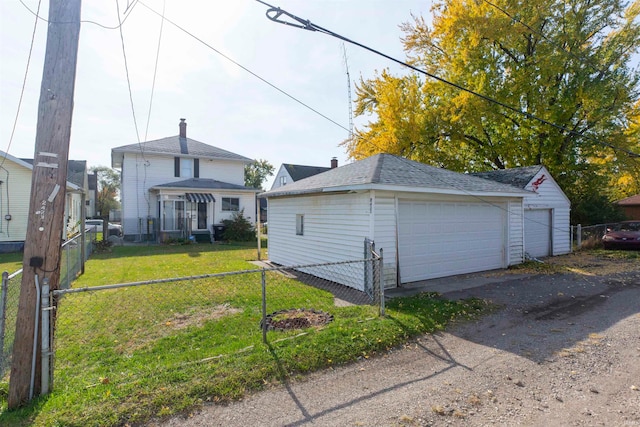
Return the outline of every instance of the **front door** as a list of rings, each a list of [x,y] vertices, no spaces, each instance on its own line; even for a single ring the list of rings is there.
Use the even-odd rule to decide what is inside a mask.
[[[199,202],[198,201],[197,208],[197,227],[200,231],[201,230],[207,229],[207,203]]]

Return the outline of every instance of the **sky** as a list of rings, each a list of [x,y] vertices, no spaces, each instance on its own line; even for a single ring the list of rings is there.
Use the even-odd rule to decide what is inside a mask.
[[[342,143],[349,135],[349,97],[355,98],[355,83],[361,79],[369,79],[387,67],[396,73],[402,72],[400,66],[382,57],[329,36],[272,22],[265,15],[268,7],[255,0],[205,1],[199,0],[119,0],[120,16],[126,19],[122,27],[125,55],[119,29],[107,29],[90,22],[81,23],[69,157],[75,160],[86,160],[89,166],[111,166],[111,148],[176,135],[180,118],[187,118],[187,137],[254,159],[265,159],[277,169],[284,163],[329,167],[333,156],[343,165],[349,161]],[[26,7],[36,12],[39,0],[0,0],[0,150],[21,158],[33,158],[37,123],[37,112],[45,51],[47,26],[45,20],[38,21],[20,112],[16,119],[36,17]],[[401,60],[405,59],[399,25],[411,20],[411,14],[430,17],[430,0],[269,0],[271,4],[325,28]],[[83,0],[81,19],[113,28],[119,26],[115,1]],[[48,17],[48,0],[43,0],[38,16]],[[179,25],[180,29],[165,20],[161,30],[163,7],[165,18]],[[356,126],[366,123],[365,118],[354,118]],[[131,88],[131,98],[128,90],[126,67]],[[269,189],[273,176],[264,185]]]

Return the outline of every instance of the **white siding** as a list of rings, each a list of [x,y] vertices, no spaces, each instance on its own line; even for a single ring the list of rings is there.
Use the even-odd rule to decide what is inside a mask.
[[[145,153],[144,157],[139,153],[125,153],[122,165],[121,188],[123,231],[125,235],[134,235],[138,233],[138,218],[157,217],[158,211],[158,200],[156,196],[149,193],[149,188],[159,185],[183,181],[190,177],[174,177],[174,157],[149,154]],[[244,166],[242,162],[220,160],[200,159],[199,166],[199,177],[205,179],[213,179],[231,184],[244,185]],[[222,192],[213,194],[217,201],[213,219],[213,223],[219,223],[224,219],[230,218],[231,213],[221,211],[219,197],[240,197],[240,209],[244,208],[245,216],[253,222],[255,218],[255,194],[243,192]]]
[[[30,198],[32,171],[7,159],[3,166],[3,170],[0,170],[0,180],[3,181],[0,185],[0,241],[7,242],[24,241],[26,236],[28,214]],[[5,215],[11,215],[11,220],[6,220]]]
[[[552,209],[552,215],[551,224],[552,230],[551,236],[552,242],[552,255],[557,255],[569,253],[571,249],[570,236],[570,203],[565,194],[552,177],[545,167],[541,170],[524,189],[535,192],[536,193],[524,198],[524,209]],[[528,224],[525,220],[525,228]],[[537,186],[533,184],[539,182]]]
[[[293,181],[290,175],[284,166],[285,165],[281,165],[279,170],[275,177],[275,178],[271,187],[271,190],[278,188],[282,186],[280,182],[283,176],[286,180],[285,186],[287,184],[291,184]]]
[[[369,192],[357,194],[325,195],[305,196],[286,198],[269,198],[268,209],[269,225],[268,229],[269,247],[268,251],[270,260],[275,263],[287,266],[355,260],[362,260],[364,255],[364,239],[369,237],[370,204]],[[328,278],[363,291],[364,268],[362,263],[346,265],[342,274],[349,277],[339,279],[334,277]],[[296,215],[304,215],[304,235],[296,235]]]

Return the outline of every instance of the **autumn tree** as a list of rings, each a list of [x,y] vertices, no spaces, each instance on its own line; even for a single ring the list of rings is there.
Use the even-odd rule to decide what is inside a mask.
[[[97,173],[97,189],[96,212],[98,212],[102,215],[108,215],[111,210],[120,208],[119,196],[120,182],[120,176],[118,172],[106,166],[91,167],[89,171]]]
[[[356,114],[370,117],[371,121],[356,131],[355,137],[345,143],[351,157],[357,159],[379,152],[387,152],[458,171],[479,171],[542,164],[548,168],[575,204],[594,192],[606,193],[609,185],[637,170],[639,159],[632,154],[639,153],[638,132],[632,120],[638,109],[640,73],[630,67],[630,60],[640,47],[640,0],[630,4],[616,0],[442,0],[434,6],[432,26],[419,16],[401,26],[406,36],[403,40],[409,63],[446,82],[418,73],[394,77],[386,70],[369,80],[361,80],[356,89]],[[494,102],[446,83],[450,82],[499,102]],[[607,193],[605,200],[614,198]]]
[[[245,166],[245,186],[262,189],[262,186],[267,177],[273,175],[274,171],[274,166],[270,164],[267,160],[257,160],[250,164]]]

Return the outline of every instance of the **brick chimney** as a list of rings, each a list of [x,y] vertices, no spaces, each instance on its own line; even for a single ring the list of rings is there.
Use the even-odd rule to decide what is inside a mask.
[[[185,117],[180,119],[179,128],[179,137],[182,138],[186,138],[186,128],[187,126]]]
[[[331,166],[332,170],[333,168],[337,168],[338,166],[338,161],[336,157],[333,157],[331,160]]]

